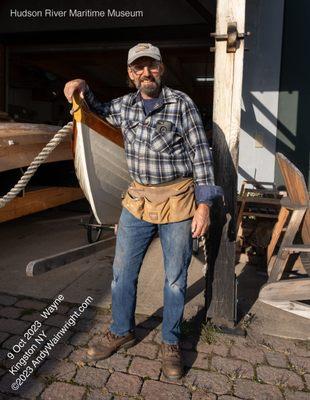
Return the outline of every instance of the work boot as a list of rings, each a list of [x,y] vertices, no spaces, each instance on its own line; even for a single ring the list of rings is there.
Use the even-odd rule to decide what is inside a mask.
[[[181,378],[183,374],[183,369],[182,356],[179,344],[173,345],[162,343],[161,347],[162,359],[162,367],[163,373],[166,378],[170,380],[177,380]]]
[[[101,359],[105,359],[109,357],[118,350],[122,348],[127,349],[133,346],[136,340],[134,332],[130,332],[124,336],[118,336],[114,334],[109,330],[107,330],[103,337],[102,341],[99,342],[88,348],[87,353],[87,361],[96,361]]]

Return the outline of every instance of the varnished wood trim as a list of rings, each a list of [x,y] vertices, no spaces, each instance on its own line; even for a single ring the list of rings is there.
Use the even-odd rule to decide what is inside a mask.
[[[102,136],[119,146],[124,148],[123,137],[120,129],[116,128],[89,110],[85,102],[76,95],[74,95],[73,100],[73,110],[75,110],[73,115],[74,119],[73,134],[73,156],[75,153],[76,140],[77,130],[76,123],[80,122],[86,125]]]

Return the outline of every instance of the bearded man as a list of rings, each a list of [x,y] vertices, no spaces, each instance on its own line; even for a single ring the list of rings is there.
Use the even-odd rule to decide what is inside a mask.
[[[115,257],[113,265],[112,298],[112,322],[102,341],[88,348],[88,359],[93,360],[105,359],[121,348],[128,348],[135,343],[135,315],[137,281],[144,256],[151,241],[155,234],[159,234],[163,252],[165,273],[163,322],[162,327],[162,367],[164,375],[171,380],[179,379],[183,373],[182,357],[180,347],[180,328],[183,316],[187,283],[187,271],[191,260],[193,239],[204,235],[209,225],[209,209],[214,198],[222,194],[221,188],[215,186],[211,154],[199,112],[193,102],[185,93],[169,88],[161,83],[164,67],[159,49],[149,43],[140,43],[129,50],[127,66],[128,76],[137,91],[105,103],[98,101],[84,80],[76,79],[67,83],[64,90],[65,95],[70,103],[74,92],[78,91],[93,112],[106,119],[115,126],[120,128],[123,134],[127,163],[133,181],[123,201],[123,207],[118,226]]]

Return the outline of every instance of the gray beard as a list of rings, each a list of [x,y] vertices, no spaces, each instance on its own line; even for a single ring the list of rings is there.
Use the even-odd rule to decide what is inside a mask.
[[[142,89],[141,84],[141,83],[136,84],[136,88],[139,89],[140,89],[140,91],[148,96],[153,97],[157,97],[157,96],[159,93],[161,85],[161,79],[157,77],[155,77],[154,80],[156,84],[156,86],[145,87],[145,85]]]

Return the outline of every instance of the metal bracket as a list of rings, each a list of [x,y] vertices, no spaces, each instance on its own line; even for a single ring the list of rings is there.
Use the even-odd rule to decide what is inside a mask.
[[[237,23],[235,22],[230,22],[227,26],[227,34],[224,34],[210,33],[210,36],[215,38],[216,41],[227,41],[227,47],[226,52],[229,53],[235,53],[239,45],[240,40],[243,40],[247,35],[248,37],[251,33],[250,32],[240,33],[238,32],[237,27]],[[211,47],[209,51],[214,52],[215,51],[215,47]]]

